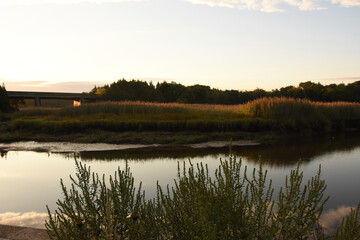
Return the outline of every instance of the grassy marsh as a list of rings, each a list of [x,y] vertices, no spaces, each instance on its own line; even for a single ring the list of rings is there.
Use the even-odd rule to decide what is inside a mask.
[[[360,128],[360,104],[340,102],[326,103],[286,98],[261,98],[242,105],[210,105],[167,103],[130,102],[103,102],[83,105],[79,107],[75,107],[59,109],[36,109],[16,112],[9,116],[11,120],[4,126],[0,130],[3,134],[1,141],[7,140],[6,133],[15,134],[20,140],[22,135],[26,134],[34,138],[41,135],[45,136],[58,135],[72,136],[79,135],[76,139],[80,139],[84,142],[121,142],[125,140],[131,142],[146,142],[157,143],[165,141],[176,142],[191,142],[196,142],[215,139],[220,140],[222,134],[225,140],[232,138],[247,138],[256,133],[271,132],[276,135],[285,134],[319,134]],[[164,135],[160,138],[152,136],[154,131],[158,135]]]

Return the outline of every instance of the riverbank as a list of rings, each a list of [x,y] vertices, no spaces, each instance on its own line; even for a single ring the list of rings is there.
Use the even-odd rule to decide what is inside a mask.
[[[105,102],[60,109],[36,109],[16,112],[8,115],[7,122],[0,125],[0,142],[28,141],[51,142],[57,141],[87,143],[148,144],[166,144],[175,145],[198,143],[211,141],[252,140],[264,143],[290,136],[309,136],[335,134],[360,129],[360,103],[325,103],[285,98],[264,98],[240,105],[207,105],[170,103],[172,104],[137,102]]]
[[[176,148],[172,147],[167,144],[117,144],[95,143],[80,143],[58,142],[41,142],[27,141],[8,143],[0,143],[0,151],[6,152],[11,151],[29,151],[59,153],[73,153],[90,152],[127,151],[132,149],[141,150],[149,149],[154,151],[157,150],[172,149],[173,151],[177,151],[195,149],[223,148],[229,148],[230,143],[232,147],[256,146],[261,144],[254,141],[240,140],[237,141],[212,141],[200,143],[190,144],[186,144],[179,146]]]
[[[265,143],[276,140],[277,138],[274,132],[269,132],[254,133],[244,132],[164,132],[115,132],[100,130],[89,130],[79,133],[46,133],[35,131],[21,131],[19,130],[11,131],[4,130],[0,132],[0,142],[6,143],[7,142],[32,141],[43,142],[60,142],[83,143],[97,143],[120,144],[166,144],[170,146],[178,146],[188,144],[202,143],[212,141],[225,141],[229,142],[232,138],[233,141],[244,140]]]

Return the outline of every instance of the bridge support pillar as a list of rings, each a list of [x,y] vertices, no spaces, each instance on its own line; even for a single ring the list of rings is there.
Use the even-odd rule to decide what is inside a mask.
[[[41,106],[41,102],[39,97],[35,97],[35,107],[40,107]]]

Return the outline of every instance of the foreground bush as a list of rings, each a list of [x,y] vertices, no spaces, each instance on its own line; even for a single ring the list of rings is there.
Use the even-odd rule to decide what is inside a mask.
[[[324,205],[328,198],[324,198],[325,182],[320,177],[320,167],[317,175],[303,185],[303,173],[299,171],[299,166],[287,176],[285,187],[280,190],[276,201],[272,200],[274,189],[266,178],[267,172],[260,167],[247,175],[246,166],[243,170],[240,161],[231,156],[229,159],[221,162],[213,177],[210,176],[207,165],[199,164],[195,166],[190,163],[189,167],[179,165],[177,178],[174,183],[174,187],[163,189],[158,185],[157,198],[150,200],[146,200],[140,184],[136,189],[134,185],[134,180],[128,166],[123,170],[118,170],[115,175],[108,180],[93,173],[86,166],[76,162],[77,170],[76,178],[71,178],[72,182],[71,188],[67,189],[61,180],[64,199],[57,202],[58,208],[53,215],[48,208],[49,218],[45,225],[51,239],[65,240],[70,239],[78,240],[109,239],[311,239],[325,239],[319,221]],[[358,210],[353,210],[350,216],[344,219],[336,234],[335,239],[359,239],[360,235]]]

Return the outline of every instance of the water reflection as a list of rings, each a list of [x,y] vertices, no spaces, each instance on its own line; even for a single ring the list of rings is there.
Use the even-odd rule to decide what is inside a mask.
[[[0,224],[7,224],[27,226],[34,226],[41,227],[46,216],[46,204],[54,211],[57,199],[62,198],[59,180],[64,179],[65,183],[69,183],[69,174],[74,175],[76,170],[74,162],[74,156],[87,163],[95,173],[113,175],[119,165],[122,169],[125,165],[124,159],[128,159],[135,181],[136,186],[140,180],[148,198],[156,197],[156,185],[157,179],[162,186],[172,183],[177,173],[177,161],[182,162],[190,159],[195,164],[201,162],[209,164],[209,171],[213,172],[219,165],[219,158],[225,158],[229,151],[227,148],[215,148],[203,149],[181,148],[177,149],[165,148],[146,149],[130,149],[118,151],[85,152],[64,154],[27,151],[0,151],[0,191],[7,194],[0,194]],[[304,172],[304,180],[310,179],[317,171],[319,164],[322,164],[322,175],[328,186],[324,197],[330,196],[330,200],[326,205],[321,222],[326,233],[330,233],[337,225],[340,219],[350,212],[350,207],[358,204],[360,200],[360,193],[354,190],[359,189],[360,177],[358,170],[360,166],[360,136],[342,136],[334,138],[330,137],[309,139],[305,138],[298,140],[281,142],[276,145],[237,147],[233,147],[233,152],[244,159],[243,163],[250,169],[257,167],[260,155],[268,171],[268,180],[272,178],[276,193],[279,187],[283,186],[285,177],[301,158],[303,163],[300,169]]]
[[[354,207],[345,206],[341,206],[336,209],[328,209],[330,210],[324,212],[322,215],[320,219],[320,224],[324,231],[325,235],[332,235],[336,233],[336,229],[339,227],[341,222],[344,217],[350,214],[351,210],[356,208]]]
[[[267,166],[282,167],[295,165],[300,160],[304,163],[312,161],[316,158],[330,154],[343,152],[349,152],[359,147],[360,145],[360,138],[357,136],[348,137],[342,136],[337,137],[311,138],[312,139],[306,138],[284,142],[280,142],[275,145],[259,146],[255,146],[251,148],[247,148],[236,150],[236,154],[247,158],[247,160],[257,163],[261,159]]]
[[[38,228],[45,228],[44,224],[48,217],[48,213],[41,213],[32,211],[30,212],[12,212],[0,213],[0,224],[8,225],[21,226],[31,227]],[[326,211],[321,215],[320,222],[321,227],[324,231],[325,235],[331,235],[335,234],[336,230],[339,226],[342,219],[346,216],[350,214],[351,210],[356,207],[341,206],[336,209],[330,209]]]
[[[0,156],[1,158],[5,158],[6,160],[7,154],[9,152],[6,151],[0,150]]]
[[[336,152],[349,152],[360,146],[360,138],[356,136],[340,136],[336,137],[308,138],[293,140],[289,140],[285,142],[280,142],[270,145],[246,146],[232,148],[233,152],[236,156],[242,157],[254,163],[258,163],[260,159],[266,166],[277,167],[291,166],[296,165],[300,158],[303,163],[309,162],[318,157]],[[182,148],[155,148],[153,149],[146,148],[142,149],[129,149],[118,151],[80,152],[76,156],[86,161],[109,161],[122,159],[126,159],[132,161],[148,161],[162,159],[181,159],[211,156],[217,158],[222,155],[229,153],[229,148],[212,148],[204,149]],[[67,157],[73,158],[74,154],[72,153],[67,155]]]

